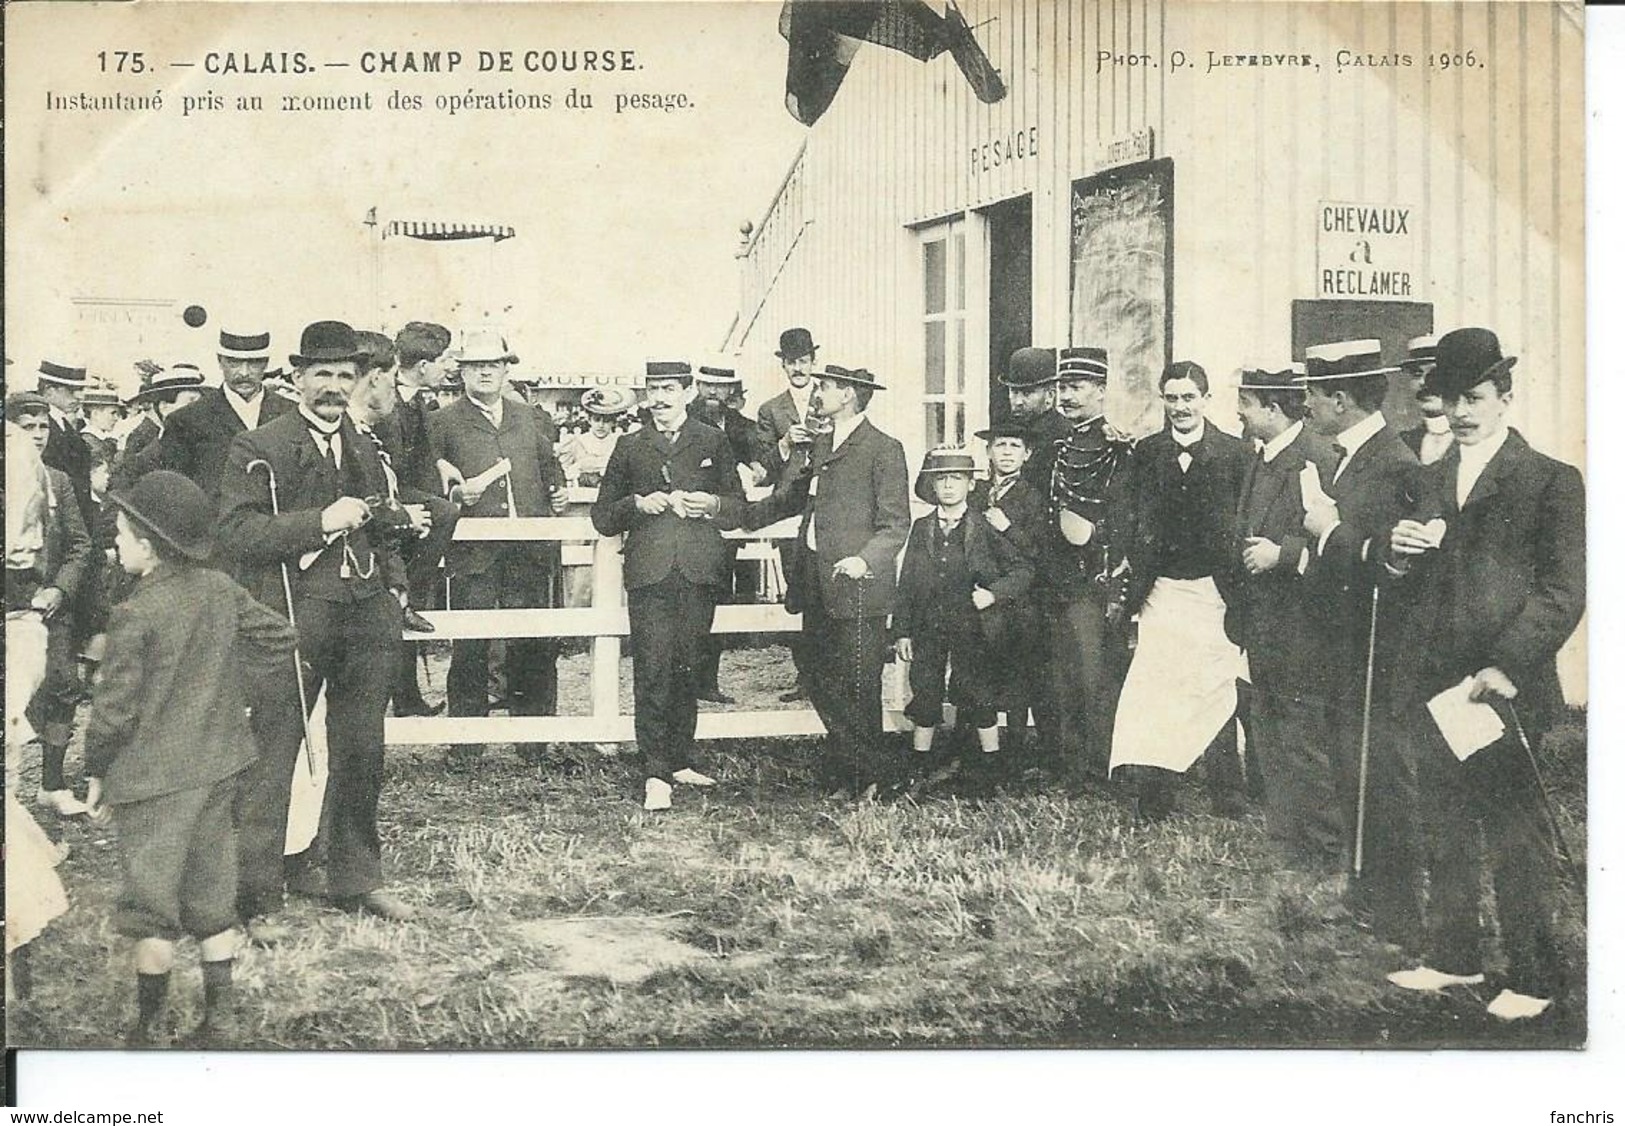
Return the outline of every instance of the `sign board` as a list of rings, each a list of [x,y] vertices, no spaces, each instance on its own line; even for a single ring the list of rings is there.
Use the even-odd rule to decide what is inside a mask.
[[[1093,156],[1092,169],[1096,171],[1152,160],[1156,156],[1154,129],[1147,127],[1130,133],[1105,140],[1097,144]]]
[[[510,382],[545,390],[582,390],[599,387],[618,387],[634,389],[643,387],[644,379],[641,373],[552,372],[545,373],[532,372],[510,376]]]
[[[1411,207],[1389,203],[1361,203],[1321,201],[1316,212],[1316,259],[1315,298],[1321,300],[1415,301],[1420,289],[1415,273],[1418,218]]]

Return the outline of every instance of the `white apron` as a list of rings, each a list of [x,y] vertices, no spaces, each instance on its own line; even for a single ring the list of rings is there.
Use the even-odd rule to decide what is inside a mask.
[[[1110,767],[1146,765],[1183,773],[1200,757],[1222,726],[1234,716],[1237,700],[1235,683],[1244,670],[1241,654],[1224,633],[1225,604],[1212,578],[1188,580],[1158,578],[1139,613],[1138,641],[1116,711]]]

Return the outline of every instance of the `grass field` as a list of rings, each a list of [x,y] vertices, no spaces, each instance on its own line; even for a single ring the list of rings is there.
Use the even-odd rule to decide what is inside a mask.
[[[855,807],[811,797],[811,742],[709,744],[703,762],[722,782],[710,792],[681,789],[670,814],[644,815],[635,799],[642,783],[629,760],[565,746],[544,767],[523,766],[508,747],[492,747],[474,769],[448,770],[441,748],[392,748],[381,817],[387,874],[422,919],[394,926],[295,898],[286,915],[299,937],[276,950],[248,950],[238,964],[245,1047],[295,1049],[1040,1045],[1575,1046],[1585,1042],[1584,904],[1577,889],[1563,895],[1562,934],[1571,979],[1555,1013],[1525,1027],[1506,1029],[1482,1011],[1497,984],[1436,999],[1402,993],[1382,978],[1404,962],[1341,915],[1337,888],[1282,869],[1268,851],[1259,814],[1237,822],[1208,816],[1198,786],[1181,795],[1181,814],[1157,827],[1136,827],[1115,797],[1020,794],[977,804],[951,798]],[[35,943],[35,995],[9,1012],[11,1043],[65,1047],[115,1047],[134,1012],[129,947],[107,924],[117,873],[111,832],[78,821],[62,830],[74,850],[61,870],[74,906]],[[1584,727],[1560,730],[1548,748],[1565,829],[1584,862]],[[193,946],[183,943],[171,1007],[179,1031],[195,1024],[200,1003]],[[732,690],[755,668],[784,668],[781,650],[727,653],[723,683]],[[783,687],[775,670],[761,695]]]

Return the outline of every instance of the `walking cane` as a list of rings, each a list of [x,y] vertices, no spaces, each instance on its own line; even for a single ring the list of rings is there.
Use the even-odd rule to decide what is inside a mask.
[[[1375,650],[1380,592],[1380,584],[1372,587],[1372,597],[1363,700],[1361,735],[1358,768],[1356,823],[1353,867],[1356,880],[1362,875],[1364,834],[1368,782]]]
[[[303,664],[298,645],[294,603],[287,563],[284,559],[279,564],[288,617],[295,630],[295,640],[293,652],[294,669],[299,698],[301,719],[304,736],[305,756],[308,774],[312,779],[316,776],[316,770],[310,724],[310,711],[303,676]],[[245,465],[245,472],[251,473],[258,467],[264,469],[268,482],[271,506],[273,516],[280,516],[276,479],[273,467],[263,459],[257,459]]]
[[[1581,872],[1574,860],[1555,814],[1555,809],[1532,747],[1514,707],[1507,701],[1506,710],[1512,721],[1513,730],[1519,743],[1523,749],[1535,780],[1541,807],[1552,836],[1553,845],[1557,855],[1567,868],[1571,876],[1577,883],[1581,882]]]

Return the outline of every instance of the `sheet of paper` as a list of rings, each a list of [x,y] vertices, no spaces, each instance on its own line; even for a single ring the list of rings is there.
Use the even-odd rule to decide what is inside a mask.
[[[1300,472],[1300,485],[1303,503],[1306,510],[1317,504],[1333,504],[1332,498],[1324,491],[1317,466],[1310,461]]]
[[[479,475],[466,479],[466,483],[471,489],[484,490],[496,481],[506,476],[511,472],[512,466],[511,460],[504,457]]]
[[[1489,705],[1469,698],[1472,680],[1468,678],[1428,700],[1427,707],[1435,723],[1451,750],[1459,760],[1464,762],[1474,754],[1498,740],[1505,733],[1505,726],[1499,714]]]

